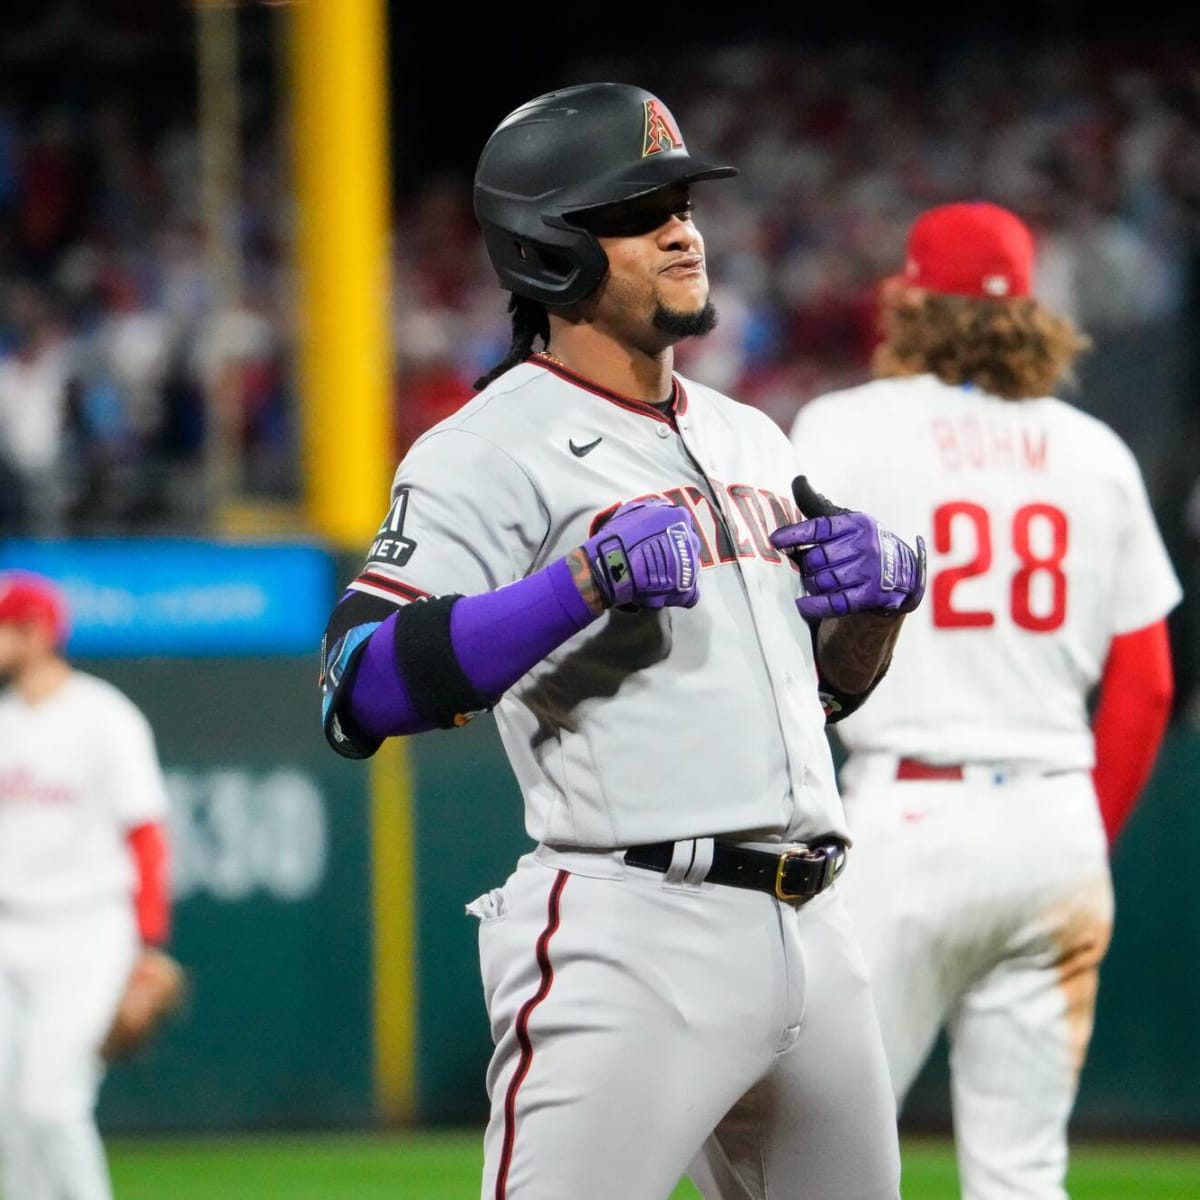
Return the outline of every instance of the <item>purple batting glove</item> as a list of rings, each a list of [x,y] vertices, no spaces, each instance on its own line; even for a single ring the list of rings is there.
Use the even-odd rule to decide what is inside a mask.
[[[902,614],[917,608],[924,594],[926,578],[926,546],[922,537],[916,537],[916,551],[868,514],[838,507],[813,490],[803,475],[793,480],[793,494],[802,515],[810,519],[777,529],[769,538],[775,547],[787,553],[799,565],[806,594],[795,601],[802,615],[813,620],[859,612]]]
[[[622,504],[596,534],[582,545],[595,581],[608,606],[638,605],[655,610],[667,606],[693,607],[698,599],[698,580],[701,545],[691,512],[660,498],[654,497]]]

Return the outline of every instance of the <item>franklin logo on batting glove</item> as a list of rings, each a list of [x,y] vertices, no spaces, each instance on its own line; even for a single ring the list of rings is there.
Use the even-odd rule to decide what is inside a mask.
[[[698,601],[698,562],[701,544],[691,513],[657,496],[621,504],[593,538],[583,545],[596,584],[609,607],[639,606],[656,609],[668,606],[691,607]]]
[[[668,532],[675,544],[676,557],[680,589],[685,591],[691,588],[695,577],[695,557],[694,550],[695,536],[684,523],[680,522],[669,527]]]

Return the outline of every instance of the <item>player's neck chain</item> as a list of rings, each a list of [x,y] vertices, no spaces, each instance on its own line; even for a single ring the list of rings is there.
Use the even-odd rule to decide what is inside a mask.
[[[541,351],[535,352],[534,357],[548,361],[566,369],[566,364],[559,358],[547,349]]]

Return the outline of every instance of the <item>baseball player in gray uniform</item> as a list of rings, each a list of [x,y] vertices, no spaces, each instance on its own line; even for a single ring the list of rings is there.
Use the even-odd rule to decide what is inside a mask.
[[[737,172],[692,158],[666,105],[640,87],[599,82],[548,93],[510,113],[485,144],[475,175],[475,208],[500,285],[511,293],[512,349],[461,410],[422,435],[397,467],[388,513],[359,573],[331,615],[322,653],[324,731],[334,750],[366,758],[388,737],[457,725],[492,710],[524,798],[526,829],[536,844],[502,885],[475,899],[483,987],[494,1040],[482,1196],[496,1200],[664,1200],[687,1172],[709,1197],[882,1200],[899,1196],[895,1108],[863,959],[833,883],[847,858],[847,836],[825,729],[827,716],[855,710],[887,668],[902,620],[924,594],[924,556],[863,513],[838,512],[795,475],[791,443],[767,415],[672,373],[674,343],[713,327],[702,237],[692,219],[691,185]]]

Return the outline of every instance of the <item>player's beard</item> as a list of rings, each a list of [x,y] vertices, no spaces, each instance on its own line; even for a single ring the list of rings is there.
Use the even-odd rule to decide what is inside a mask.
[[[701,336],[708,334],[716,327],[718,316],[715,308],[710,300],[706,300],[702,308],[692,312],[687,312],[671,309],[659,304],[653,318],[653,323],[656,328],[678,338]]]

